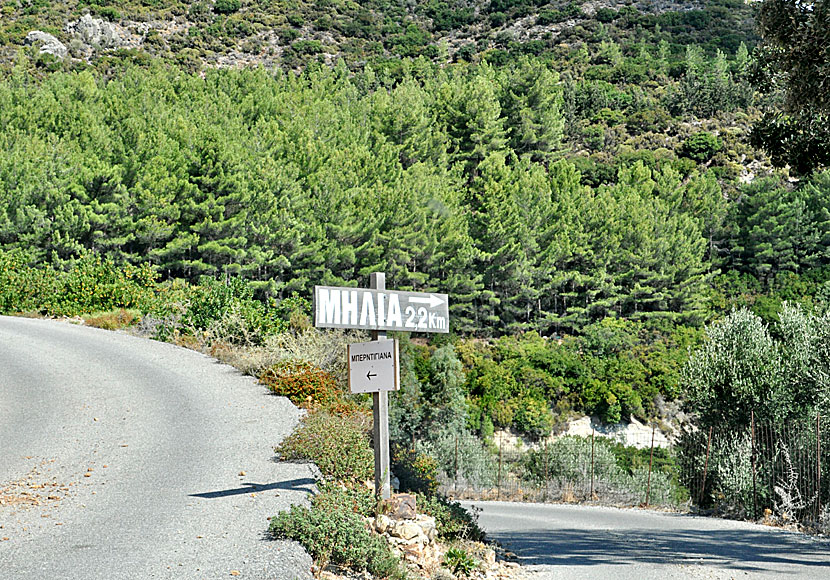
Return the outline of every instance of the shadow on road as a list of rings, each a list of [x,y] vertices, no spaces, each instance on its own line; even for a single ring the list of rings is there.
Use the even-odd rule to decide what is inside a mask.
[[[817,578],[830,577],[830,543],[802,539],[794,535],[746,530],[665,530],[655,529],[633,530],[598,530],[558,529],[554,531],[538,530],[523,532],[494,532],[487,535],[516,553],[522,565],[589,566],[593,565],[676,564],[691,562],[750,572],[803,566]]]
[[[312,493],[312,487],[315,483],[315,480],[311,478],[302,478],[267,484],[250,483],[244,482],[242,487],[230,489],[199,493],[188,495],[191,497],[196,497],[208,499],[213,499],[244,494],[262,492],[272,490],[304,491],[308,493]]]

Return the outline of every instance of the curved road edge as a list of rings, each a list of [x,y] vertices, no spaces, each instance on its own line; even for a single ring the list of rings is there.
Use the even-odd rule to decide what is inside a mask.
[[[0,567],[4,579],[53,578],[215,578],[233,573],[244,578],[310,578],[311,559],[297,544],[266,539],[267,517],[306,500],[314,485],[313,465],[275,463],[273,446],[292,431],[302,413],[284,398],[271,395],[252,378],[197,352],[124,334],[48,320],[0,317],[0,471]]]

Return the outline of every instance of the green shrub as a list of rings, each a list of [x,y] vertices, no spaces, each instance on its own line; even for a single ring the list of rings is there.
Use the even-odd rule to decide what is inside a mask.
[[[372,478],[374,473],[374,456],[364,426],[354,417],[333,415],[323,411],[316,411],[305,416],[296,430],[274,449],[283,460],[306,460],[314,462],[320,470],[324,477],[335,479],[351,485],[356,485]]]
[[[203,331],[210,331],[209,335],[211,340],[243,345],[258,344],[267,336],[286,330],[287,325],[274,309],[268,308],[260,301],[254,298],[253,291],[242,277],[232,277],[222,281],[204,275],[197,286],[192,287],[186,307],[181,317],[181,325],[186,332],[193,334]]]
[[[477,568],[479,564],[469,553],[462,549],[457,547],[453,547],[447,550],[445,557],[444,564],[455,576],[469,576],[470,573]]]
[[[54,291],[54,272],[50,271],[52,275],[47,275],[46,271],[29,267],[26,258],[23,253],[17,251],[7,252],[0,251],[0,313],[12,313],[40,311],[43,297],[51,295]]]
[[[399,480],[401,491],[406,491],[430,495],[438,490],[438,463],[434,457],[429,454],[419,451],[412,447],[396,444],[392,450],[392,470]]]
[[[70,263],[67,271],[57,271],[47,268],[44,272],[45,277],[54,277],[54,285],[50,285],[53,293],[39,297],[41,311],[53,316],[77,316],[81,314],[114,310],[120,308],[142,308],[151,301],[156,282],[157,275],[151,266],[147,265],[136,267],[130,265],[116,266],[112,260],[91,252],[86,252]]]
[[[213,11],[219,14],[231,14],[238,11],[241,6],[240,0],[215,0]]]
[[[691,136],[684,141],[679,151],[680,155],[701,163],[709,161],[715,154],[721,150],[722,144],[719,138],[707,132],[700,132]]]
[[[331,485],[315,497],[310,507],[294,505],[287,512],[282,512],[272,519],[269,530],[274,538],[298,541],[308,552],[318,567],[323,568],[329,564],[347,567],[358,572],[366,571],[378,578],[405,578],[405,573],[399,561],[383,538],[368,531],[362,515],[354,510],[349,496]]]
[[[462,478],[469,483],[478,486],[492,486],[496,481],[496,465],[490,452],[483,441],[466,430],[457,431],[447,430],[442,430],[426,441],[418,441],[415,448],[420,452],[425,453],[435,458],[441,471],[452,479]]]
[[[519,399],[519,403],[513,418],[513,426],[520,432],[535,438],[543,437],[550,434],[553,424],[553,417],[548,402],[540,396],[526,396]]]
[[[475,541],[484,541],[485,533],[479,526],[477,521],[478,517],[476,512],[468,510],[459,503],[449,499],[439,494],[424,495],[418,494],[417,499],[418,511],[436,518],[436,527],[440,537],[447,540],[459,539]]]

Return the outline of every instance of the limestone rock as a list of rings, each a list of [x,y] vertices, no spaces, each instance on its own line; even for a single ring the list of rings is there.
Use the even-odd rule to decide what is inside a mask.
[[[421,527],[417,523],[409,521],[401,521],[396,524],[392,530],[390,530],[390,535],[407,540],[413,540],[422,536],[426,537]]]
[[[389,509],[389,514],[392,519],[400,520],[407,519],[413,519],[417,516],[416,503],[416,499],[414,495],[410,494],[394,494],[387,502]]]
[[[61,59],[65,58],[67,54],[67,47],[54,36],[39,30],[33,30],[26,35],[25,42],[26,45],[35,45],[40,44],[40,54],[44,53],[51,54]]]
[[[376,516],[374,523],[374,527],[377,533],[382,534],[386,533],[392,524],[392,520],[388,516],[381,514]]]
[[[102,19],[97,19],[88,14],[84,14],[78,21],[68,23],[65,30],[87,45],[103,48],[114,48],[123,45],[124,36],[119,27],[115,24],[106,21]]]

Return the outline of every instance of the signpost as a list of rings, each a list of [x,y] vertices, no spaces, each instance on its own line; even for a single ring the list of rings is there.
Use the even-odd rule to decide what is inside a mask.
[[[383,289],[361,289],[337,287],[315,286],[314,301],[315,326],[321,328],[340,328],[361,329],[375,331],[409,331],[449,333],[449,319],[448,298],[446,294],[387,291]]]
[[[349,388],[352,393],[366,393],[378,391],[393,391],[399,389],[399,350],[397,340],[382,340],[348,345]]]
[[[393,291],[385,290],[385,273],[371,273],[369,288],[314,286],[314,327],[321,328],[362,329],[371,331],[373,342],[351,344],[348,348],[349,381],[350,391],[357,393],[373,393],[373,431],[375,462],[375,493],[385,500],[391,496],[388,414],[388,391],[399,389],[399,361],[397,340],[387,340],[386,331],[434,332],[449,333],[449,317],[448,298],[447,294]]]

